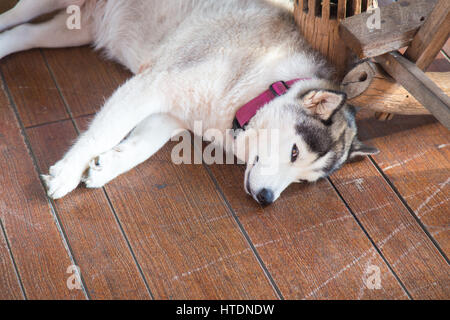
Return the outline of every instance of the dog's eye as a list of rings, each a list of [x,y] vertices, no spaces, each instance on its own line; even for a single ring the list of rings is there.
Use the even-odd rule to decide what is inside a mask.
[[[292,163],[296,161],[299,155],[299,151],[297,146],[298,145],[294,144],[292,150],[291,157],[291,161]]]

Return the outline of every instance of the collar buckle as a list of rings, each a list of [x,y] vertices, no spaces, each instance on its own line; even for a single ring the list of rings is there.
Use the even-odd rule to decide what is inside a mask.
[[[289,90],[289,86],[287,85],[285,81],[279,81],[270,85],[269,88],[272,93],[275,97],[283,95]]]

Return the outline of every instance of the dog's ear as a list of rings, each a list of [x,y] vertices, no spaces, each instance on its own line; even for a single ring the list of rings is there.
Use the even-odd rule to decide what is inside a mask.
[[[369,155],[377,154],[380,152],[377,148],[368,146],[363,143],[356,138],[355,138],[351,146],[348,159],[350,160],[354,160],[356,158],[363,157]]]
[[[317,116],[324,121],[328,121],[333,114],[341,108],[342,108],[346,101],[347,97],[345,93],[327,90],[312,90],[307,93],[301,97],[301,102],[306,110],[312,114]]]

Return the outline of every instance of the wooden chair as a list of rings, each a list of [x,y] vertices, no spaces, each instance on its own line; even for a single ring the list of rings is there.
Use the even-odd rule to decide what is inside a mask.
[[[367,11],[369,7],[378,5],[376,0],[294,0],[294,12],[297,24],[299,25],[299,31],[312,46],[315,49],[322,53],[337,69],[337,77],[341,80],[348,70],[348,66],[354,59],[350,50],[339,37],[339,24],[344,19]]]
[[[377,1],[363,0],[295,0],[296,19],[301,31],[314,48],[322,52],[333,64],[338,66],[338,76],[342,79],[342,86],[349,96],[353,104],[372,109],[377,112],[377,118],[388,119],[394,114],[432,114],[450,130],[450,99],[447,95],[450,91],[450,72],[438,73],[428,73],[424,72],[433,61],[448,39],[450,30],[450,0],[402,0],[380,8],[366,12],[370,5],[377,7]],[[362,61],[347,73],[350,54],[349,49]],[[406,47],[404,54],[400,54],[399,50]],[[336,17],[332,14],[337,8]],[[377,22],[373,25],[369,25],[372,21]],[[318,14],[321,9],[322,15]]]

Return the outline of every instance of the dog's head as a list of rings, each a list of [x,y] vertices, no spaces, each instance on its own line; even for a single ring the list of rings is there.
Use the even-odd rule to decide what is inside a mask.
[[[237,136],[236,140],[237,156],[247,161],[244,186],[246,191],[260,204],[267,205],[275,201],[286,188],[293,182],[312,182],[327,176],[342,166],[346,161],[361,156],[378,153],[377,149],[365,145],[357,139],[357,130],[355,122],[356,109],[346,103],[346,95],[338,91],[332,83],[322,80],[308,80],[296,84],[284,95],[273,100],[257,112],[244,131]]]

